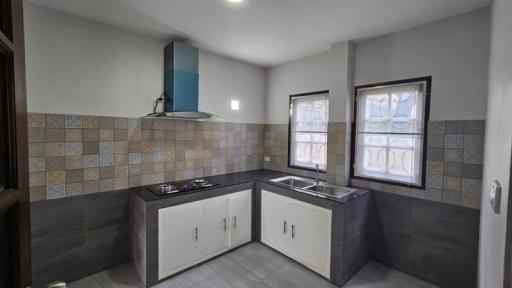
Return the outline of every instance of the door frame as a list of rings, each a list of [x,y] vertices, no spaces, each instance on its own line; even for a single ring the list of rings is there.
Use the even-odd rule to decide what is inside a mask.
[[[0,192],[0,214],[5,215],[9,213],[9,220],[12,228],[11,232],[12,270],[12,277],[13,287],[25,288],[31,285],[30,229],[30,215],[28,161],[28,139],[26,93],[23,15],[23,0],[2,0],[3,28],[0,32],[0,48],[6,56],[7,75],[6,79],[7,87],[7,111],[6,116],[8,139],[8,160],[9,178],[6,189]]]

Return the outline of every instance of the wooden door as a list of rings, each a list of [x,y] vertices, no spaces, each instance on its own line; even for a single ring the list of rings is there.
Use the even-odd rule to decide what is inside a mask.
[[[330,277],[331,227],[331,211],[327,209],[299,201],[291,200],[290,204],[291,210],[290,216],[291,228],[291,237],[289,254],[293,258],[313,270],[327,278]]]
[[[252,190],[246,190],[244,191],[235,193],[229,196],[229,208],[230,230],[230,247],[237,246],[250,241],[251,239],[251,227],[252,221],[251,217],[252,213],[251,209],[252,203]]]
[[[205,209],[203,227],[202,231],[205,231],[201,235],[201,244],[203,248],[203,255],[207,257],[213,254],[217,254],[223,251],[227,248],[228,241],[227,240],[227,231],[228,225],[227,221],[228,207],[228,196],[222,196],[203,201],[205,204]]]
[[[30,254],[30,238],[28,172],[28,153],[27,120],[25,86],[25,72],[22,0],[1,0],[0,5],[0,287],[26,287],[31,285]]]
[[[198,259],[202,256],[200,241],[205,236],[201,228],[204,216],[204,203],[200,201],[162,209],[159,210],[158,231],[159,279],[164,278],[190,266],[196,263]]]

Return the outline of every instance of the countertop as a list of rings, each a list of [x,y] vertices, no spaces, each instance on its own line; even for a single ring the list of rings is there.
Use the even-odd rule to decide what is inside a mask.
[[[291,175],[298,176],[291,173],[288,173],[263,169],[256,170],[219,175],[207,177],[201,177],[212,183],[218,183],[219,185],[197,190],[185,192],[171,194],[164,196],[157,196],[146,188],[152,185],[131,188],[130,190],[146,202],[182,196],[187,194],[200,193],[204,191],[212,190],[235,185],[254,182],[262,182],[280,187],[284,187],[269,180]],[[344,203],[365,193],[369,192],[369,190],[363,189],[358,189],[358,191],[353,192],[350,197],[341,199],[325,198],[324,199],[340,203]],[[191,181],[189,179],[183,182]],[[321,198],[320,196],[313,196]],[[294,189],[288,188],[292,190]]]

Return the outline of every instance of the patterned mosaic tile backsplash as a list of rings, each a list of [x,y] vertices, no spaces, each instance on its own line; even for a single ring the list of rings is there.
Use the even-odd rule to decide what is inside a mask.
[[[174,181],[263,168],[263,146],[264,124],[221,123],[165,120],[161,119],[140,119],[71,115],[30,113],[28,117],[29,129],[29,164],[31,197],[32,201],[65,197],[120,189],[169,181]]]
[[[254,124],[222,123],[126,118],[29,113],[29,157],[31,200],[36,201],[121,189],[142,185],[265,168],[314,177],[315,172],[288,168],[288,124]],[[331,183],[360,186],[382,191],[479,209],[482,185],[483,151],[485,121],[429,121],[426,178],[426,189],[422,190],[358,180],[348,178],[350,131],[346,123],[330,123],[328,134],[328,159],[327,172],[320,176]],[[270,156],[270,161],[263,161],[264,156]]]
[[[350,180],[351,185],[387,192],[478,209],[480,206],[482,185],[483,151],[485,121],[481,120],[472,121],[429,121],[426,178],[426,189],[423,190],[354,179]],[[345,123],[330,123],[328,138],[328,155],[327,178],[329,182],[344,185],[348,183],[349,168],[350,130]],[[298,172],[287,167],[288,147],[288,125],[273,124],[265,127],[265,155],[270,156],[272,161],[264,163],[265,168],[290,172]],[[313,176],[313,172],[298,173],[308,176]]]

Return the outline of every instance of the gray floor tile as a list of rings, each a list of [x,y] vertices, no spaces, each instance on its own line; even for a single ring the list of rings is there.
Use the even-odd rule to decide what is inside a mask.
[[[325,279],[275,251],[259,243],[251,243],[232,252],[212,260],[204,264],[177,275],[155,286],[157,288],[333,288],[337,287]],[[436,286],[417,278],[376,262],[368,262],[343,288],[436,288]],[[135,288],[144,287],[130,264],[125,264],[107,271],[102,272],[72,283],[70,288]]]

